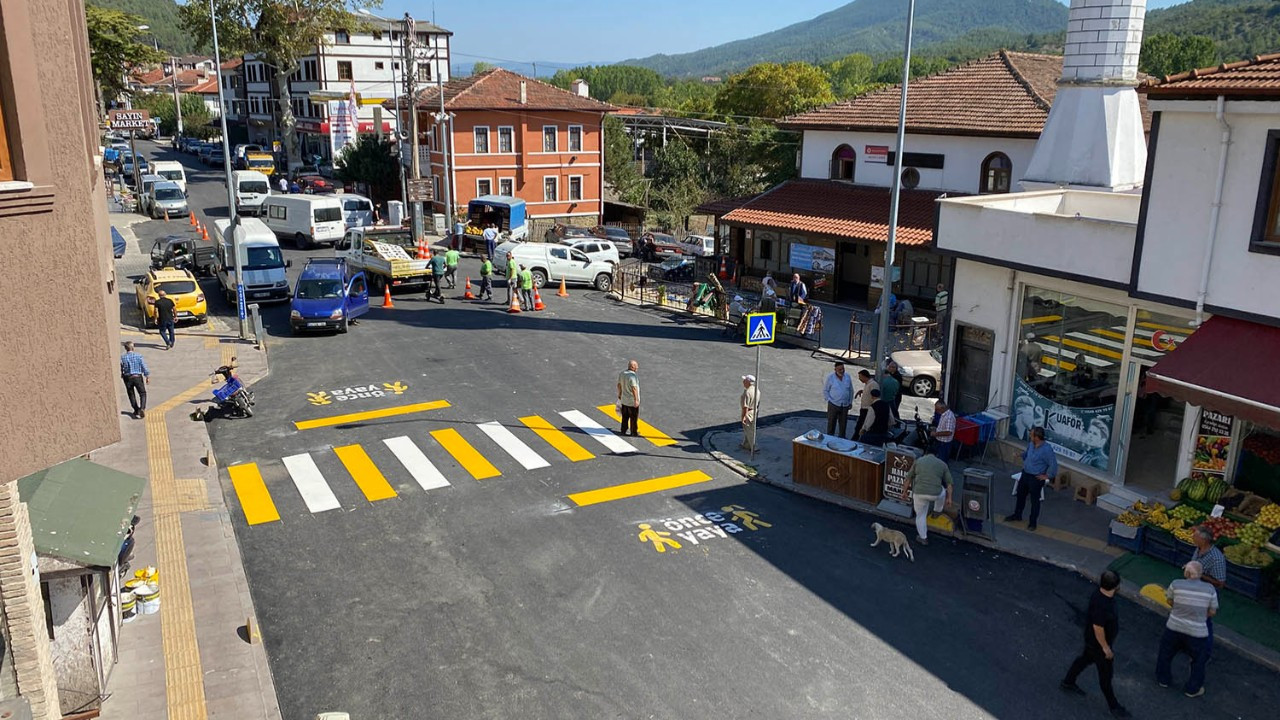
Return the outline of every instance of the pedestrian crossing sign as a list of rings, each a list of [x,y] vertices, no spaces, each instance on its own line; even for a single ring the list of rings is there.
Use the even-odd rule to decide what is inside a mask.
[[[772,313],[753,313],[747,315],[746,345],[770,344],[774,342],[775,336],[775,327],[776,315]]]

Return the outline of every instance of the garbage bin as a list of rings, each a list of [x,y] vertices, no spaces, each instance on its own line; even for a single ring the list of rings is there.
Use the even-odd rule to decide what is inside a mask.
[[[961,510],[967,532],[984,536],[989,538],[993,538],[994,522],[992,503],[993,491],[993,472],[978,468],[966,468],[963,473],[962,504]]]

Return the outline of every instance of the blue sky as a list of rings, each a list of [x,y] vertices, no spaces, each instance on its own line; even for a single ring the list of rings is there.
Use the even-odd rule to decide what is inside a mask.
[[[539,75],[584,62],[611,62],[658,53],[686,52],[767,32],[807,19],[846,4],[849,0],[642,0],[633,3],[616,0],[490,0],[481,3],[441,0],[435,3],[436,22],[454,33],[454,66],[468,67],[477,60],[539,62]],[[430,20],[433,6],[431,0],[385,0],[380,15],[397,16],[408,10],[417,18]],[[1151,8],[1175,4],[1183,0],[1148,0]]]

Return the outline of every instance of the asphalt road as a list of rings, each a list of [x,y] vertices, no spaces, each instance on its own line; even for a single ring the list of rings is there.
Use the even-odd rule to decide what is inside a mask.
[[[706,326],[611,303],[598,293],[578,289],[567,299],[545,297],[549,311],[508,316],[502,303],[425,303],[418,293],[397,295],[394,309],[376,308],[347,335],[288,336],[286,307],[265,312],[272,371],[258,386],[255,418],[211,424],[215,448],[285,719],[308,720],[321,711],[343,710],[357,720],[425,718],[685,718],[711,716],[768,718],[1085,718],[1106,714],[1092,674],[1081,679],[1090,697],[1065,696],[1056,686],[1079,645],[1090,584],[1071,572],[941,540],[917,549],[914,563],[871,547],[870,517],[740,479],[706,455],[696,441],[705,431],[735,426],[740,375],[754,371],[755,353]],[[1162,619],[1122,600],[1116,691],[1136,717],[1256,718],[1272,716],[1280,697],[1275,675],[1220,648],[1209,668],[1208,695],[1195,701],[1156,686],[1153,667]],[[633,453],[615,454],[573,425],[574,410],[607,427],[617,373],[632,357],[640,363],[643,419],[678,442],[664,446],[628,437]],[[827,364],[797,349],[765,348],[760,383],[765,418],[816,409]],[[601,488],[698,472],[681,486],[593,504],[579,504],[571,495]],[[243,504],[227,469],[249,476],[256,470],[279,518],[248,525],[264,504]],[[302,430],[294,423],[439,400],[450,406]],[[520,420],[536,414],[594,457],[573,461]],[[209,172],[191,176],[191,202],[216,214],[225,207],[225,193]],[[661,533],[663,552],[641,537],[644,524]],[[490,422],[508,430],[534,455],[524,452]],[[146,237],[164,223],[143,223],[136,230]],[[405,447],[420,450],[434,474]]]

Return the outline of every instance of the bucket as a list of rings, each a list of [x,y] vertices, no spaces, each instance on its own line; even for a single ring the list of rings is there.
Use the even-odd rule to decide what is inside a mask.
[[[123,622],[130,622],[136,619],[137,614],[136,601],[136,597],[134,593],[130,591],[126,591],[121,594],[121,609]]]
[[[155,614],[159,611],[160,603],[160,590],[158,584],[143,583],[134,591],[137,598],[137,608],[139,613],[145,615]]]

